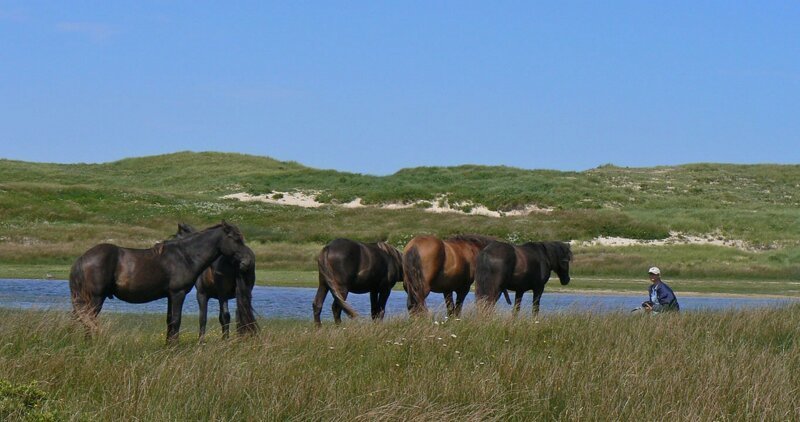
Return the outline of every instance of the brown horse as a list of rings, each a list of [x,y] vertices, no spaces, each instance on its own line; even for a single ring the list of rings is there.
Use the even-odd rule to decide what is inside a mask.
[[[443,240],[431,235],[414,236],[404,249],[403,264],[405,276],[405,287],[408,294],[408,308],[411,313],[426,312],[425,300],[430,292],[443,293],[449,316],[458,316],[474,278],[476,265],[476,258],[481,249],[494,240],[490,237],[478,235],[456,235]],[[455,291],[456,297],[455,304],[452,297]]]
[[[166,297],[168,301],[167,318],[167,342],[177,341],[181,320],[182,306],[186,295],[192,288],[198,276],[216,259],[222,255],[232,257],[244,265],[249,265],[249,256],[241,233],[238,228],[224,222],[199,232],[190,234],[183,238],[165,241],[149,249],[129,249],[110,244],[100,244],[93,247],[76,260],[71,269],[69,283],[74,313],[90,331],[96,326],[96,319],[106,298],[117,298],[130,303],[144,303]]]
[[[403,279],[402,257],[399,250],[385,242],[365,243],[340,238],[332,241],[325,246],[318,257],[319,285],[313,304],[314,321],[317,326],[321,326],[321,310],[328,291],[332,293],[334,300],[332,307],[334,319],[337,324],[341,322],[342,309],[353,319],[358,313],[345,301],[349,292],[360,293],[370,293],[371,311],[372,319],[383,319],[386,305],[391,291],[396,282]]]
[[[541,297],[545,286],[552,272],[556,272],[563,286],[570,282],[569,269],[572,254],[569,243],[559,242],[530,242],[519,245],[514,245],[504,242],[491,242],[478,255],[475,281],[476,285],[476,301],[482,306],[493,307],[502,289],[515,291],[514,314],[518,313],[524,292],[533,289],[533,314],[538,313]]]
[[[252,292],[255,282],[255,255],[250,248],[245,247],[245,261],[250,263],[243,265],[232,257],[220,256],[197,278],[195,285],[199,311],[199,337],[202,342],[206,331],[208,308],[208,303],[211,298],[217,299],[219,303],[219,319],[223,332],[223,338],[229,338],[230,314],[228,310],[228,300],[236,298],[237,302],[236,317],[238,334],[253,334],[259,330],[251,304]],[[180,223],[175,238],[181,238],[197,231],[191,225]]]

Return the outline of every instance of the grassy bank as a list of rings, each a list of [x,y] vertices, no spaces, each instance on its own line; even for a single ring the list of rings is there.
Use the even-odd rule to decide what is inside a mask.
[[[264,320],[262,334],[248,340],[223,341],[214,334],[204,346],[186,331],[178,347],[165,348],[162,316],[103,314],[103,332],[95,340],[86,340],[65,313],[43,313],[0,310],[0,378],[15,386],[33,385],[43,393],[37,409],[19,411],[14,415],[37,412],[64,419],[223,420],[408,420],[466,419],[471,420],[630,420],[648,417],[683,420],[788,420],[800,418],[800,400],[795,392],[800,383],[799,307],[769,310],[648,316],[624,314],[551,315],[538,320],[497,318],[480,321],[472,316],[438,325],[427,319],[396,319],[378,325],[362,320],[316,330],[307,322]]]

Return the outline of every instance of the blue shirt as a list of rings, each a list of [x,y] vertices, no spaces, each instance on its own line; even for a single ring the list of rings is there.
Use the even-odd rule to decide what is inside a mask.
[[[668,311],[676,311],[680,309],[676,296],[670,287],[662,281],[649,285],[649,293],[650,299],[653,304],[653,312]]]

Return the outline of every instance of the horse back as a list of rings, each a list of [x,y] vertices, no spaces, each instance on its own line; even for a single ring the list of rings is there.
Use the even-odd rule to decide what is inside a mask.
[[[100,297],[111,297],[113,290],[117,263],[120,248],[115,245],[107,243],[103,243],[94,246],[88,250],[76,260],[71,269],[70,274],[70,288],[74,294],[80,293]]]
[[[489,265],[496,273],[504,278],[504,283],[508,283],[522,271],[524,271],[524,258],[521,257],[521,251],[515,246],[509,243],[497,241],[490,244],[480,252],[481,256],[486,258],[482,260],[482,265]]]
[[[174,281],[168,263],[172,259],[165,250],[160,248],[140,249],[125,248],[119,247],[114,278],[114,296],[132,303],[142,303],[165,297],[170,289],[174,286],[169,285]]]
[[[321,274],[327,274],[328,282],[338,286],[348,288],[354,284],[355,280],[358,276],[361,263],[362,255],[360,243],[349,239],[339,238],[328,243],[323,249],[320,255],[318,262],[319,269]]]
[[[551,267],[547,249],[547,242],[529,242],[521,245],[515,246],[519,262],[515,271],[515,279],[524,280],[530,285],[540,285],[545,283],[549,280]]]
[[[425,235],[415,237],[404,247],[404,261],[414,248],[419,256],[419,266],[424,282],[428,284],[442,272],[446,261],[446,254],[444,242],[435,236]]]
[[[445,258],[442,273],[442,277],[448,280],[459,280],[472,279],[474,275],[474,270],[476,259],[476,254],[471,245],[459,242],[452,242],[444,241],[444,252]]]
[[[541,267],[543,255],[540,251],[534,248],[526,247],[526,245],[514,246],[516,261],[513,274],[513,280],[519,282],[526,280],[541,278]]]
[[[384,250],[376,243],[366,243],[356,242],[359,246],[359,256],[357,274],[352,280],[349,289],[354,292],[359,293],[363,293],[379,289],[391,288],[401,277],[402,267],[402,263],[388,251]]]
[[[445,250],[444,276],[450,284],[457,286],[466,284],[467,286],[471,284],[475,277],[477,265],[477,255],[489,244],[495,242],[493,238],[477,235],[458,235],[444,240]]]

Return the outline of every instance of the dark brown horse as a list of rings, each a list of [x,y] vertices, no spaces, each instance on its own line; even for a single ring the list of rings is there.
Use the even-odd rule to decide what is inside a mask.
[[[314,322],[317,326],[321,326],[321,310],[329,290],[334,298],[332,309],[334,319],[337,324],[341,322],[342,309],[353,319],[358,314],[346,301],[349,292],[370,294],[372,319],[382,319],[384,316],[386,304],[391,291],[396,282],[403,279],[402,257],[399,250],[385,242],[364,243],[342,238],[331,241],[323,248],[317,259],[319,274],[319,287],[313,303]]]
[[[405,276],[405,287],[408,294],[408,308],[411,313],[426,312],[425,301],[430,292],[443,293],[449,315],[458,316],[474,279],[477,254],[494,239],[490,237],[478,235],[458,235],[442,240],[434,236],[423,235],[414,237],[404,248],[403,264]],[[455,291],[456,297],[455,304],[452,297]]]
[[[195,285],[199,311],[199,337],[202,342],[206,331],[208,307],[209,299],[213,298],[219,300],[219,319],[223,332],[223,338],[229,338],[230,316],[228,309],[228,300],[236,298],[237,302],[236,314],[237,328],[237,334],[250,334],[258,332],[258,327],[251,304],[252,292],[255,282],[255,255],[251,249],[245,246],[245,260],[244,265],[235,259],[224,255],[216,259],[197,279]],[[197,231],[191,225],[180,223],[175,238],[181,238]]]
[[[519,245],[514,245],[504,242],[493,242],[488,245],[478,254],[476,278],[476,300],[480,305],[492,307],[497,300],[502,290],[508,290],[515,291],[514,314],[518,313],[524,292],[528,290],[533,290],[533,314],[538,313],[541,298],[545,285],[549,279],[552,272],[556,272],[563,286],[570,282],[569,269],[572,253],[569,244],[562,242],[531,242]]]
[[[165,241],[149,249],[129,249],[110,244],[100,244],[93,247],[76,260],[71,269],[69,282],[74,313],[91,331],[96,325],[96,319],[106,298],[115,298],[132,303],[144,303],[166,297],[168,301],[167,318],[167,342],[177,341],[181,320],[182,306],[186,295],[192,288],[198,276],[216,259],[221,255],[233,257],[244,265],[250,265],[250,259],[241,233],[238,228],[224,222],[199,232],[190,234],[183,238]]]

